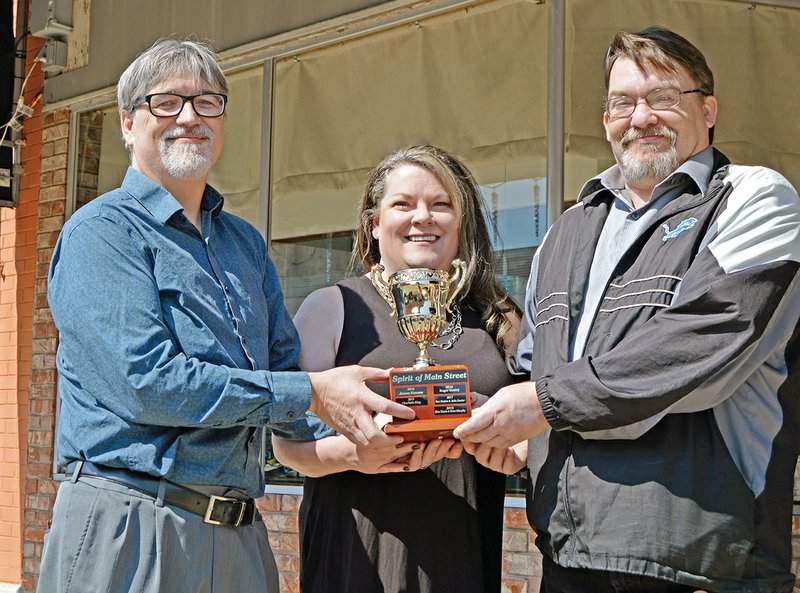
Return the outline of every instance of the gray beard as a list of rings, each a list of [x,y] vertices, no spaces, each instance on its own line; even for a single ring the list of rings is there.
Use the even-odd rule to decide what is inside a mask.
[[[202,130],[211,140],[200,145],[192,144],[178,144],[167,139],[174,130],[167,131],[159,141],[159,151],[163,165],[169,174],[174,178],[183,180],[200,178],[206,176],[212,167],[212,154],[213,132],[205,126],[201,126]]]
[[[626,180],[635,183],[647,179],[653,179],[659,182],[664,180],[679,167],[675,146],[671,146],[667,151],[654,151],[648,155],[635,155],[624,149],[618,160],[620,168]]]
[[[666,126],[660,125],[648,130],[635,130],[631,128],[623,135],[621,152],[617,159],[620,168],[626,180],[633,183],[645,180],[654,180],[658,183],[664,180],[679,167],[676,148],[677,135],[674,131]],[[670,141],[670,147],[665,151],[661,151],[657,146],[639,146],[637,152],[628,149],[627,145],[634,140],[652,133],[656,133],[665,137]]]

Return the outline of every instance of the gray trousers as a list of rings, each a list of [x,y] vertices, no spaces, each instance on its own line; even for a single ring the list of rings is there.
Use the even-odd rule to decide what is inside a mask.
[[[53,512],[52,527],[45,535],[37,593],[279,593],[277,569],[264,524],[260,519],[248,526],[232,527],[206,524],[201,517],[184,510],[163,505],[158,501],[122,485],[82,476],[78,482],[67,481],[60,485]]]

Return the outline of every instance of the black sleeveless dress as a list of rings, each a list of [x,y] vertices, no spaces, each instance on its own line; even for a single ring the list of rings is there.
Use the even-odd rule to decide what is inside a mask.
[[[411,473],[371,475],[350,471],[317,478],[306,478],[300,513],[301,562],[301,590],[305,593],[492,593],[500,591],[503,511],[505,476],[482,467],[466,452],[458,460],[444,459],[423,470]],[[338,283],[344,299],[344,327],[336,359],[337,366],[359,363],[382,368],[411,365],[419,349],[401,336],[387,306],[365,275]],[[513,381],[492,338],[483,330],[478,312],[462,308],[464,333],[451,350],[430,349],[438,364],[466,364],[470,369],[471,390],[490,395]],[[369,384],[376,392],[384,385]]]

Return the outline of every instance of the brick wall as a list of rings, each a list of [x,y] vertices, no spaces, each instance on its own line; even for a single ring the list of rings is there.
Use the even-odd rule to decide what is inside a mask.
[[[40,95],[43,85],[43,74],[38,65],[34,67],[33,58],[43,41],[28,36],[26,73],[33,68],[23,93],[25,104],[34,106],[34,114],[23,120],[23,142],[21,160],[25,170],[19,181],[20,192],[18,206],[14,209],[3,208],[0,214],[0,582],[15,584],[21,581],[23,516],[26,460],[28,453],[29,388],[32,364],[32,323],[36,261],[36,234],[40,152],[42,136]]]
[[[21,466],[25,453],[24,441],[26,416],[27,390],[18,391],[19,364],[17,360],[17,351],[26,349],[24,344],[20,344],[20,311],[17,302],[18,290],[23,284],[20,278],[20,263],[16,258],[17,245],[24,235],[17,227],[20,217],[15,209],[3,208],[0,212],[0,583],[18,583],[21,572],[22,481]],[[30,339],[28,335],[26,367],[30,368]]]
[[[296,495],[269,494],[258,500],[258,507],[262,514],[269,533],[270,545],[273,551],[280,574],[281,593],[299,593],[299,537],[297,512],[299,508],[301,497]]]
[[[47,302],[46,294],[48,266],[60,229],[63,225],[66,201],[66,183],[69,118],[70,114],[67,109],[44,114],[41,135],[41,167],[38,182],[38,226],[35,238],[36,254],[35,279],[33,289],[32,343],[33,347],[28,430],[28,449],[25,487],[22,589],[30,592],[35,591],[44,534],[49,522],[57,484],[51,479],[52,469],[56,390],[55,352],[57,343],[56,332]]]
[[[504,514],[503,553],[502,568],[503,573],[502,588],[503,593],[533,593],[538,592],[542,574],[541,555],[535,545],[535,535],[528,524],[525,509],[511,508],[506,508]]]
[[[792,539],[792,548],[793,568],[792,572],[796,575],[797,579],[794,589],[794,593],[800,593],[800,515],[793,516],[792,531],[793,536]]]

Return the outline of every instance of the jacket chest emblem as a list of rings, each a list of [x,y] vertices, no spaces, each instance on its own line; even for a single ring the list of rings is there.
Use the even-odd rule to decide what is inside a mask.
[[[685,220],[679,223],[675,229],[670,230],[668,224],[662,224],[661,226],[664,231],[665,235],[662,239],[662,242],[665,242],[670,239],[677,237],[680,233],[693,227],[699,221],[693,217]]]

